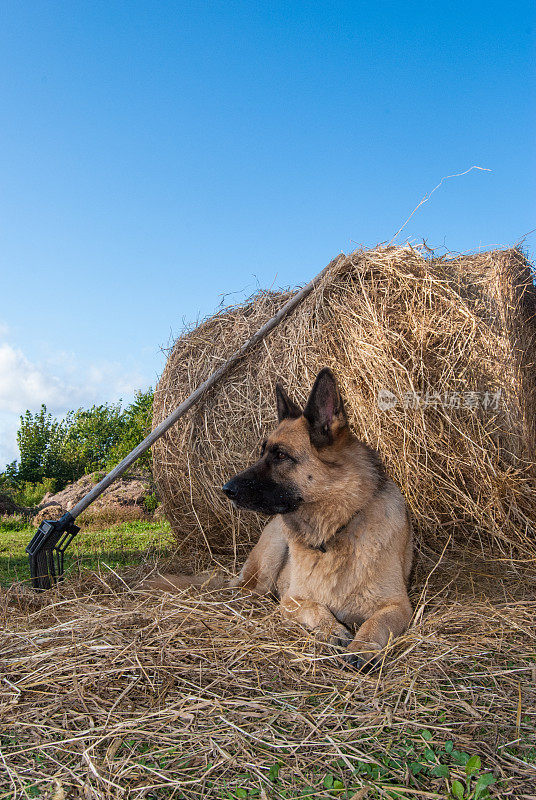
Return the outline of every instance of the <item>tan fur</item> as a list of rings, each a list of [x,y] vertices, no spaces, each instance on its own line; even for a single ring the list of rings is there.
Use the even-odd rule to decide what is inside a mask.
[[[330,420],[330,443],[325,446],[315,446],[310,422],[303,416],[283,419],[266,442],[266,453],[282,448],[294,458],[269,464],[269,476],[279,484],[297,486],[303,501],[296,511],[273,516],[232,585],[279,598],[282,614],[314,631],[331,644],[344,645],[349,654],[358,654],[366,660],[406,629],[411,619],[412,611],[406,588],[412,562],[412,539],[409,515],[400,490],[385,473],[376,453],[354,436],[348,428],[341,402]]]

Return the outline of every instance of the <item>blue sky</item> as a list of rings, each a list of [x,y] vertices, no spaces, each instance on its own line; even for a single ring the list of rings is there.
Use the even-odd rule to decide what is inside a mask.
[[[131,397],[134,389],[153,385],[164,364],[160,349],[187,322],[216,308],[223,293],[249,294],[258,286],[299,284],[314,276],[336,253],[389,240],[422,198],[444,177],[476,164],[490,169],[447,181],[414,216],[397,241],[425,239],[433,247],[462,251],[512,244],[535,227],[535,49],[536,7],[534,3],[154,2],[4,0],[0,14],[0,466],[17,455],[14,437],[19,413],[45,402],[57,415],[74,406]]]

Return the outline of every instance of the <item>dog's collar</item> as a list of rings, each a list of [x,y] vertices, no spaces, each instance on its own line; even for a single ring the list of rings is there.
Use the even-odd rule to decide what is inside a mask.
[[[343,525],[339,528],[338,528],[333,537],[328,541],[330,541],[336,536],[349,526],[349,524],[362,512],[359,510],[353,514],[345,525]],[[327,552],[326,542],[322,542],[318,545],[310,545],[311,550],[312,549],[323,553]]]

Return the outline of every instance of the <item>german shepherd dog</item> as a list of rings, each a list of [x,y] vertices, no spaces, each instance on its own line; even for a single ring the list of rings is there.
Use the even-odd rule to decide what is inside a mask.
[[[222,488],[236,507],[272,515],[238,576],[230,585],[277,597],[285,616],[305,626],[330,644],[342,649],[341,656],[352,666],[372,666],[378,661],[378,652],[407,628],[413,614],[407,591],[413,551],[410,517],[400,490],[387,475],[378,455],[351,432],[335,377],[330,369],[324,367],[318,375],[303,411],[287,394],[280,384],[276,385],[278,425],[262,445],[259,459],[251,466],[228,481]],[[167,584],[182,585],[170,576]]]

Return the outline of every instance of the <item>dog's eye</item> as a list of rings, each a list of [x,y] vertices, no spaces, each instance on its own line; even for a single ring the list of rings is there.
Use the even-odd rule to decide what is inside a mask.
[[[280,461],[284,460],[288,458],[288,456],[285,452],[281,451],[277,451],[275,455],[275,458]]]

